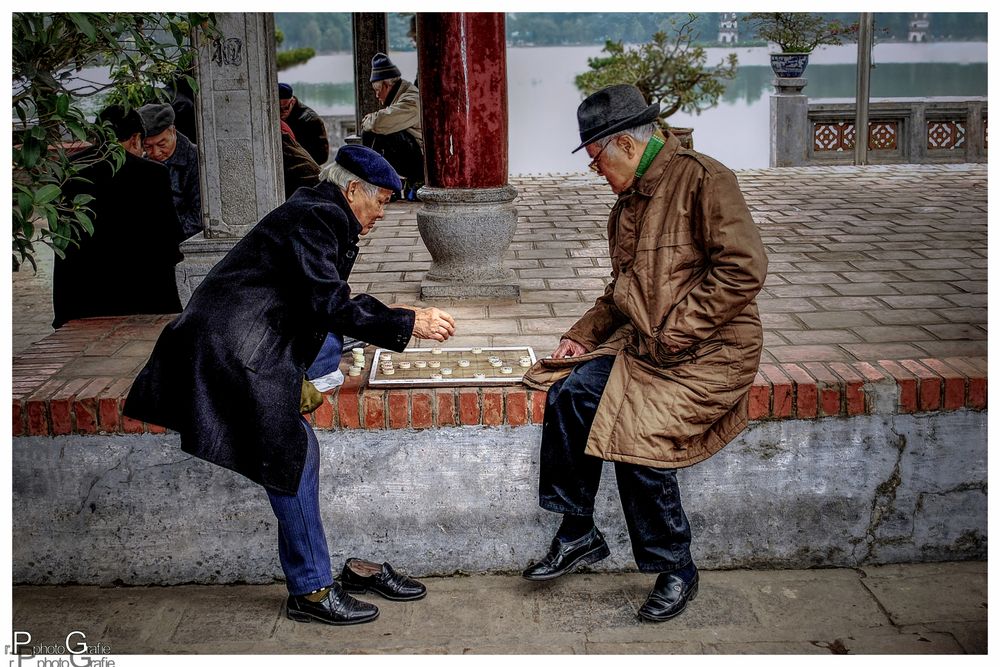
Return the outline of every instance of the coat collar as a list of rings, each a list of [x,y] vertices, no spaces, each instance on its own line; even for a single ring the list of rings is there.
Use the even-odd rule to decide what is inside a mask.
[[[340,187],[331,182],[323,180],[314,188],[325,197],[333,201],[335,205],[343,211],[348,221],[348,240],[353,244],[357,244],[360,236],[361,229],[361,225],[350,206]]]
[[[668,164],[681,147],[680,141],[671,133],[667,131],[665,144],[656,156],[643,176],[629,190],[647,196],[652,196],[655,192],[657,184],[662,177]]]

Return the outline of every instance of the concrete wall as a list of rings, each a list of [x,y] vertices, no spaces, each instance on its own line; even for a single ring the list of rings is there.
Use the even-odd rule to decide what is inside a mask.
[[[757,422],[718,456],[679,473],[684,503],[694,530],[693,554],[704,568],[835,566],[987,557],[987,413],[959,412]],[[276,555],[276,525],[262,490],[239,476],[182,454],[177,435],[24,437],[13,439],[13,583],[154,583],[268,581],[282,576]],[[386,560],[415,575],[518,570],[546,549],[559,518],[540,510],[536,503],[539,426],[511,429],[470,427],[413,431],[321,431],[321,493],[334,568],[350,555]],[[607,465],[596,517],[612,546],[613,555],[598,568],[618,570],[634,568],[611,467]]]

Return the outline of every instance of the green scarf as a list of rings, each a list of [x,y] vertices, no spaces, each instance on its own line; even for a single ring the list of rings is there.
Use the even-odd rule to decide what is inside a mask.
[[[665,144],[665,139],[659,131],[656,131],[650,139],[645,149],[635,173],[635,181],[637,182],[645,174],[653,160],[658,154]]]

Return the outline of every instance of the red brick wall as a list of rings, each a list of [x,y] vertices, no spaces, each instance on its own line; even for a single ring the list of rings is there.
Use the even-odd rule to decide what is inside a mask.
[[[112,433],[163,433],[163,428],[124,417],[121,412],[128,389],[169,316],[134,316],[127,318],[102,318],[74,322],[35,344],[14,359],[12,411],[13,436]],[[750,419],[811,419],[869,414],[875,409],[863,388],[876,384],[898,387],[897,412],[908,413],[963,409],[984,410],[987,406],[987,360],[978,356],[867,362],[814,362],[762,364],[750,393]],[[309,417],[316,429],[388,429],[541,424],[546,394],[522,386],[474,388],[365,389],[365,374],[348,378],[343,386],[325,395],[325,402]]]

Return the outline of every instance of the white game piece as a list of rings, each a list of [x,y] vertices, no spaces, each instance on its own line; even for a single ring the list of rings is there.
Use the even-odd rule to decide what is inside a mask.
[[[362,368],[357,366],[353,366],[348,370],[349,376],[359,376],[361,373]]]
[[[442,363],[438,360],[432,360],[428,362],[428,366],[431,368],[440,368],[441,364]]]
[[[399,368],[405,370],[405,369],[409,369],[411,366],[411,362],[407,361],[400,361],[399,364]]]
[[[381,355],[381,360],[384,361],[392,361],[392,355],[387,353]]]
[[[426,368],[428,363],[424,360],[416,360],[413,365],[417,368]]]
[[[500,359],[490,360],[490,365],[495,368],[498,367],[502,366],[502,362]]]
[[[501,368],[501,372],[504,374],[511,374],[512,372],[512,367],[508,366],[505,366]]]
[[[452,374],[452,369],[448,367],[442,367],[440,370],[441,375],[447,376]]]
[[[476,372],[473,376],[474,379],[485,379],[485,373],[480,372]]]
[[[458,364],[460,367],[465,368],[469,366],[470,364],[469,360],[465,359],[459,359]]]
[[[481,347],[473,347],[471,350],[472,354],[482,354],[482,350],[483,351]]]
[[[439,373],[434,373],[430,374],[430,379],[435,380],[437,380],[442,379],[442,375]]]
[[[384,375],[393,375],[395,371],[394,370],[391,366],[387,367],[384,367],[382,371]]]
[[[433,349],[432,347],[431,353],[437,355],[442,354],[443,352],[442,348],[438,347],[434,347]]]

